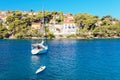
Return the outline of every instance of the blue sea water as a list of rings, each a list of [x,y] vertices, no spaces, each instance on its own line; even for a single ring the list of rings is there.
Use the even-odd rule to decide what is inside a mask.
[[[48,41],[49,49],[48,53],[40,55],[32,55],[30,51],[31,49],[31,40],[0,40],[0,80],[120,80],[120,39],[103,39],[99,40],[50,40]],[[36,75],[35,72],[41,65],[45,65],[46,67],[46,69],[42,72]]]

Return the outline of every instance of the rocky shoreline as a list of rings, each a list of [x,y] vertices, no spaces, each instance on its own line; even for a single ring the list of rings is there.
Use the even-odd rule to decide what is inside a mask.
[[[108,37],[70,37],[68,38],[64,36],[65,37],[61,37],[49,38],[47,39],[54,39],[52,40],[56,39],[54,40],[65,39],[73,39],[83,40],[87,39],[85,40],[92,39],[120,39],[120,37],[116,36]],[[35,39],[33,40],[38,39],[43,39],[41,38],[36,37],[28,38],[19,38],[11,37],[9,38],[2,38],[5,39]]]

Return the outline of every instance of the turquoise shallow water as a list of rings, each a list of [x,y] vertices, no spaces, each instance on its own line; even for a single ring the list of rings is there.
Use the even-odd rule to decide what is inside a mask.
[[[107,39],[105,40],[50,40],[48,41],[49,49],[48,53],[41,55],[32,55],[30,51],[31,49],[31,41],[29,40],[0,40],[0,80],[120,80],[120,39],[113,39],[109,40]],[[35,71],[42,65],[46,65],[46,69],[42,72],[37,75],[36,76]]]

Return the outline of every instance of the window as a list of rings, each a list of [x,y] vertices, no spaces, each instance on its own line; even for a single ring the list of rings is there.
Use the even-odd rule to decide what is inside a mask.
[[[65,28],[66,29],[67,29],[66,25]]]
[[[76,27],[72,26],[73,29]]]
[[[68,28],[71,29],[70,25],[69,24]]]

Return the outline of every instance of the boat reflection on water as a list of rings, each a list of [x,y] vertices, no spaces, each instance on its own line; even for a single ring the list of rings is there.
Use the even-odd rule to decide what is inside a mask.
[[[33,73],[35,72],[37,68],[40,64],[40,56],[33,55],[32,54],[31,59],[30,67]]]
[[[31,64],[32,64],[36,65],[40,63],[40,56],[34,55],[32,55],[31,58]]]

